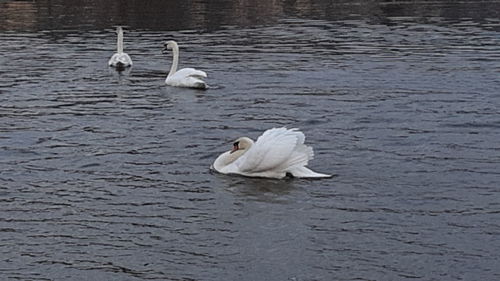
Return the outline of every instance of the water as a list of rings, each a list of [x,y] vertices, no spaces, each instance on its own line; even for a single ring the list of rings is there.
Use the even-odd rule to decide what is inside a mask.
[[[0,1],[0,268],[1,280],[431,280],[499,280],[500,218],[500,22],[498,2],[423,2],[381,3],[314,1],[257,1],[253,3],[203,0],[182,2],[78,1]],[[317,154],[308,166],[317,171],[337,175],[325,180],[268,180],[218,175],[209,170],[210,163],[239,136],[257,137],[266,129],[278,126],[299,127]],[[209,91],[200,91],[168,87],[163,84],[172,58],[161,52],[164,41],[175,38],[181,46],[181,67],[194,67],[208,72]],[[125,25],[125,49],[135,62],[132,70],[119,74],[105,65],[115,49],[114,25]]]

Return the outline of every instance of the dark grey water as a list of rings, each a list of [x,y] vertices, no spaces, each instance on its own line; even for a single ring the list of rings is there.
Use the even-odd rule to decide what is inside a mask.
[[[416,2],[395,4],[321,1],[200,1],[29,1],[0,1],[0,275],[2,280],[380,280],[500,280],[500,2]],[[337,176],[326,180],[266,180],[224,176],[211,173],[208,168],[217,155],[229,149],[232,140],[244,134],[254,138],[273,126],[299,127],[317,152],[310,168]],[[173,88],[163,85],[171,57],[160,53],[164,40],[175,39],[181,44],[181,66],[198,68],[208,73],[209,91]],[[119,75],[105,65],[115,49],[115,24],[125,25],[125,49],[135,62],[132,70]]]

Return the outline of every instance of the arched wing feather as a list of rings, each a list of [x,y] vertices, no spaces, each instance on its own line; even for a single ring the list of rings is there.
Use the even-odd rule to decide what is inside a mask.
[[[110,59],[108,62],[108,65],[114,67],[120,64],[124,66],[132,66],[132,61],[129,55],[125,53],[115,53]]]
[[[279,170],[291,164],[293,165],[301,163],[305,160],[307,164],[308,157],[301,151],[309,149],[302,144],[305,138],[303,134],[296,129],[274,128],[264,132],[243,156],[238,159],[235,163],[238,166],[239,170],[245,173],[255,173],[270,170]],[[296,146],[300,146],[298,152]]]
[[[181,69],[176,72],[175,71],[175,76],[186,77],[202,78],[206,78],[207,76],[207,75],[204,71],[193,69],[195,68],[184,68],[182,69]]]
[[[167,77],[166,82],[168,85],[180,87],[185,87],[202,89],[206,89],[207,87],[206,83],[200,78],[206,77],[206,73],[202,71],[196,70],[192,68],[185,68],[176,72],[172,75]]]

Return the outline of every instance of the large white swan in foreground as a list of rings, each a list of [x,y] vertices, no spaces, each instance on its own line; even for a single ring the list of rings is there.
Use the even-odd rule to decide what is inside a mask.
[[[234,142],[232,150],[225,152],[218,157],[211,167],[222,174],[237,174],[252,177],[282,178],[289,174],[295,177],[302,178],[324,178],[331,177],[331,175],[317,173],[305,167],[312,158],[314,154],[312,148],[304,144],[305,138],[304,134],[296,129],[275,128],[265,131],[255,142],[251,139],[247,137],[243,137],[239,138]]]
[[[165,81],[167,85],[178,87],[184,87],[202,89],[206,89],[207,87],[206,83],[201,79],[207,77],[207,74],[203,71],[197,70],[193,68],[185,68],[178,71],[177,70],[179,58],[179,49],[178,45],[175,41],[171,40],[165,43],[165,49],[162,51],[166,52],[166,50],[173,50],[173,60],[171,68]]]
[[[132,61],[129,55],[128,54],[123,52],[123,30],[121,26],[117,27],[117,53],[116,53],[112,56],[108,62],[108,65],[117,68],[124,68],[132,66]]]

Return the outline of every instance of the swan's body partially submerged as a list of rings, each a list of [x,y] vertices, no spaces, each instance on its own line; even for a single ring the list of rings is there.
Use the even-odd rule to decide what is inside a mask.
[[[117,27],[117,53],[116,53],[112,56],[108,62],[108,65],[114,67],[118,69],[123,69],[132,66],[132,61],[129,55],[123,51],[123,31],[122,27]]]
[[[317,173],[305,167],[312,158],[314,154],[312,148],[304,144],[305,138],[304,134],[296,129],[274,128],[266,131],[258,138],[256,142],[247,137],[242,137],[236,140],[233,145],[233,149],[222,154],[213,163],[212,168],[223,174],[237,174],[252,177],[279,178],[283,178],[288,174],[300,178],[324,178],[331,177],[331,175]]]
[[[173,59],[171,68],[165,82],[168,86],[183,87],[193,88],[200,89],[206,89],[207,87],[206,83],[202,79],[207,77],[207,74],[203,71],[197,70],[193,68],[185,68],[178,71],[177,70],[179,58],[179,50],[178,46],[176,42],[171,40],[166,42],[164,51],[169,50],[173,50]]]

